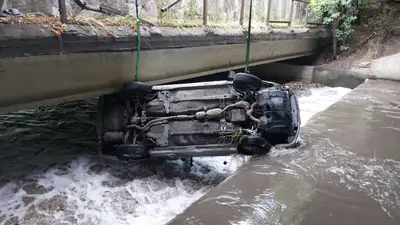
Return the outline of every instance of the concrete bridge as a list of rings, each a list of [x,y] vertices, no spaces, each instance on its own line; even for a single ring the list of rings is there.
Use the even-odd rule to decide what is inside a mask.
[[[92,96],[97,96],[115,91],[121,84],[133,81],[135,76],[136,44],[137,35],[131,23],[108,26],[93,22],[83,25],[78,22],[66,24],[65,28],[53,23],[25,23],[23,18],[19,20],[3,21],[0,25],[0,112],[4,112],[50,104],[68,100],[74,100]],[[141,28],[141,44],[140,81],[156,84],[169,82],[243,68],[245,59],[245,29],[242,25],[246,19],[245,6],[242,0],[240,12],[232,21],[237,25],[213,26],[212,17],[216,18],[220,12],[217,6],[210,7],[210,13],[203,8],[194,9],[210,16],[201,21],[203,25],[190,28],[178,28],[148,25]],[[331,34],[324,28],[294,28],[295,18],[301,16],[300,9],[305,14],[303,5],[296,11],[298,1],[284,1],[290,4],[290,12],[286,9],[282,18],[278,20],[271,1],[256,1],[255,13],[250,59],[250,65],[252,66],[311,55],[328,42]],[[272,22],[281,22],[294,26],[285,28],[274,28],[266,25]],[[219,0],[233,8],[238,1],[226,2]],[[263,18],[265,11],[259,11],[267,6],[267,24]],[[173,14],[179,19],[179,9],[171,8]],[[277,4],[281,9],[285,9],[286,5]],[[181,8],[190,7],[181,4]],[[225,14],[234,13],[228,10]]]
[[[112,37],[104,30],[102,34],[90,35],[90,27],[71,25],[67,28],[69,32],[65,33],[59,38],[53,37],[49,26],[33,24],[22,27],[3,23],[0,27],[0,42],[2,46],[0,53],[0,107],[3,112],[62,101],[82,98],[86,96],[96,96],[113,91],[124,83],[133,81],[135,76],[136,48],[136,37],[130,26],[112,27],[116,39]],[[142,31],[142,48],[140,70],[140,81],[154,83],[163,83],[231,70],[235,70],[244,67],[245,53],[245,35],[242,29],[221,29],[187,28],[183,29],[163,27],[145,27]],[[326,42],[329,36],[327,30],[316,28],[298,28],[296,29],[284,29],[254,30],[252,38],[253,42],[251,46],[250,65],[257,65],[311,55]]]

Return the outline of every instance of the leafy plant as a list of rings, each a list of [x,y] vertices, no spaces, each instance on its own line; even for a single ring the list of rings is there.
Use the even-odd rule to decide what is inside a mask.
[[[239,131],[231,133],[222,135],[219,138],[219,144],[227,144],[235,146],[239,144],[244,135],[242,132]]]
[[[333,36],[333,55],[336,56],[338,47],[342,50],[347,49],[346,41],[353,32],[352,25],[354,24],[358,17],[360,9],[366,5],[369,4],[370,0],[310,0],[310,7],[312,11],[315,15],[323,18],[323,23],[327,25],[331,28]]]

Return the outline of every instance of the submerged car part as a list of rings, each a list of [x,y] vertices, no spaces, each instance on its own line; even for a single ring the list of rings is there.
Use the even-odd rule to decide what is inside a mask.
[[[268,153],[272,146],[281,147],[289,147],[295,145],[300,132],[300,121],[299,108],[296,96],[289,90],[283,86],[261,80],[253,75],[237,73],[232,81],[220,81],[151,86],[138,82],[127,84],[118,92],[100,97],[99,104],[101,114],[99,124],[100,138],[103,154],[112,155],[125,160],[145,159],[151,157],[164,157],[175,158],[205,156],[217,156],[237,154],[251,155]]]

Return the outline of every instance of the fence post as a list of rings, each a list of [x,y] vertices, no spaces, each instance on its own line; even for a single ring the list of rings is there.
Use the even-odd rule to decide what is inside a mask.
[[[306,22],[305,20],[306,25],[308,25],[308,21],[309,13],[308,3],[307,2],[306,13]]]
[[[0,9],[1,11],[6,10],[6,9],[8,6],[8,0],[0,0]]]
[[[266,20],[266,25],[269,26],[270,19],[271,7],[272,0],[267,0],[267,5]]]
[[[289,28],[292,24],[292,20],[294,7],[294,0],[290,0],[290,7],[289,11],[290,9],[289,14]]]
[[[59,8],[60,19],[61,23],[64,23],[64,25],[67,21],[67,13],[66,4],[65,0],[58,0]]]
[[[208,22],[208,0],[203,0],[203,25],[206,26],[207,26]]]
[[[243,26],[244,18],[244,10],[245,0],[241,0],[240,13],[240,20],[239,22],[241,26]]]

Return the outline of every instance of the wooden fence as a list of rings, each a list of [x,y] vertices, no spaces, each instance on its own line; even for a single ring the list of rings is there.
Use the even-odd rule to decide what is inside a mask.
[[[252,17],[259,22],[261,16],[264,24],[268,25],[274,23],[288,24],[289,26],[298,25],[322,25],[322,19],[318,18],[315,18],[308,6],[310,2],[303,0],[253,0],[253,6],[257,3],[256,8],[253,7],[253,13],[257,18]],[[189,2],[197,2],[197,7],[191,15],[196,14],[195,18],[199,23],[201,19],[204,26],[209,25],[210,20],[218,20],[223,23],[227,21],[221,21],[222,14],[230,14],[240,25],[244,24],[245,19],[248,19],[250,0],[180,0],[173,0],[170,5],[177,5],[171,9],[170,16],[175,14],[176,19],[184,20],[182,11],[188,10],[188,8],[193,12],[193,7],[188,7]],[[238,14],[240,18],[236,18]],[[179,1],[180,5],[177,4]]]
[[[250,0],[163,0],[166,6],[161,9],[162,14],[169,14],[169,17],[174,17],[177,19],[185,20],[184,15],[188,14],[199,24],[201,23],[206,26],[216,20],[223,23],[226,21],[221,21],[222,14],[229,14],[236,24],[244,25],[249,15],[249,6]],[[309,3],[307,0],[253,0],[257,5],[253,9],[253,13],[257,18],[253,17],[256,23],[262,23],[269,25],[273,23],[286,24],[290,26],[322,25],[322,18],[316,18],[308,7]],[[62,23],[66,21],[65,4],[65,0],[58,0],[59,2]],[[191,3],[195,2],[196,7],[188,7],[189,2]],[[227,5],[229,4],[229,8],[223,8]],[[189,13],[185,13],[182,11],[190,11]]]

